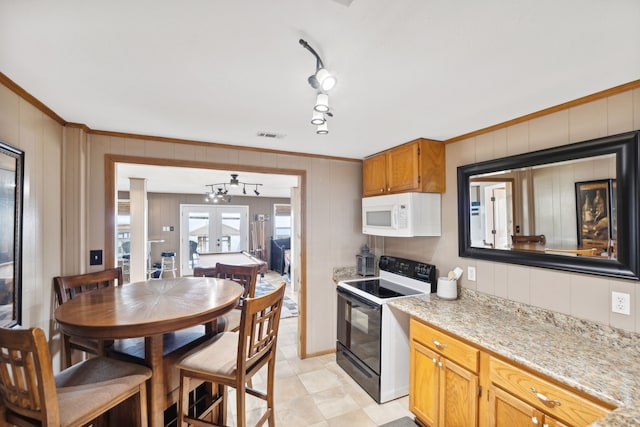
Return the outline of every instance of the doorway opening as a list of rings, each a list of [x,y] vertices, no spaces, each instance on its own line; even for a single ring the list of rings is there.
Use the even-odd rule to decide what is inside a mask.
[[[266,217],[275,218],[273,205],[289,205],[291,224],[291,248],[290,252],[291,268],[290,284],[287,289],[296,288],[298,307],[296,319],[291,319],[296,325],[295,332],[298,356],[302,358],[306,358],[306,330],[305,285],[306,265],[304,216],[306,171],[272,168],[253,167],[208,163],[195,161],[173,160],[135,157],[120,155],[107,155],[106,178],[105,182],[107,195],[106,204],[107,218],[114,218],[105,224],[106,237],[105,242],[105,259],[112,259],[117,263],[118,229],[115,219],[118,205],[127,205],[119,199],[120,181],[129,177],[143,177],[152,176],[144,172],[138,173],[132,172],[122,173],[121,165],[130,165],[153,168],[156,173],[163,176],[162,193],[153,194],[152,185],[148,185],[149,198],[180,198],[182,204],[199,205],[205,201],[205,183],[226,180],[231,172],[241,174],[248,182],[252,174],[260,176],[254,181],[264,183],[260,190],[260,197],[253,198],[255,203],[264,203],[256,209],[249,208],[249,239],[251,239],[251,226],[258,212]],[[155,228],[164,233],[170,232],[178,233],[181,226],[179,219],[179,208],[175,208],[175,217],[170,216],[167,209],[149,213],[162,217],[161,226]],[[284,182],[287,197],[273,198],[272,204],[265,204],[269,197],[266,183],[268,179],[281,188]],[[177,182],[195,182],[199,179],[206,180],[194,186],[189,194],[172,193],[170,189]],[[269,241],[274,235],[273,224],[268,224],[265,228],[267,235],[266,248],[269,249]],[[193,175],[186,179],[179,178],[185,170],[195,174],[205,174],[207,178],[197,178]],[[242,195],[232,194],[232,205],[240,204]],[[162,244],[168,244],[168,238],[165,242],[157,244],[153,247],[159,251],[164,250]],[[179,254],[181,250],[178,246],[174,249]],[[179,267],[183,260],[176,260]],[[220,245],[225,244],[223,236]],[[220,174],[220,178],[216,178],[214,174]],[[192,263],[184,270],[189,267],[194,268]],[[146,178],[151,183],[152,179]]]

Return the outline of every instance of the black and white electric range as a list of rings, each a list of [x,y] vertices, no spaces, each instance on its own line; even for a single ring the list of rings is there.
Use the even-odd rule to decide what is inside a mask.
[[[436,292],[436,269],[434,265],[396,257],[381,256],[379,262],[379,276],[338,282],[337,291],[337,363],[366,391],[378,402],[381,403],[407,395],[409,387],[409,315],[390,307],[387,303],[394,299]]]

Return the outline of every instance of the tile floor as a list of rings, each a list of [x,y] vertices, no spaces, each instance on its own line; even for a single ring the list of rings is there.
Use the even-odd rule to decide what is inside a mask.
[[[297,327],[298,317],[281,319],[279,334],[276,369],[275,398],[276,425],[286,427],[370,427],[378,426],[405,416],[414,418],[408,409],[408,396],[383,404],[378,404],[349,377],[336,363],[334,353],[302,360],[298,358],[297,351],[298,340]],[[254,425],[261,415],[265,403],[248,395],[247,400],[247,409],[248,425]],[[235,426],[235,393],[231,388],[228,410],[228,421],[231,426]],[[262,390],[266,377],[266,369],[262,369],[254,378],[254,387]]]

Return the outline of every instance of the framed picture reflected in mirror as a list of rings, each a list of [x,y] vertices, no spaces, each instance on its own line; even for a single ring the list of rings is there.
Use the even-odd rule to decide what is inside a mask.
[[[604,249],[608,248],[612,239],[613,216],[612,214],[614,205],[612,198],[614,192],[612,179],[581,182],[575,183],[576,193],[578,247],[583,248],[597,248]]]
[[[24,152],[0,141],[0,327],[12,327],[21,323],[21,313],[22,239],[22,214]]]

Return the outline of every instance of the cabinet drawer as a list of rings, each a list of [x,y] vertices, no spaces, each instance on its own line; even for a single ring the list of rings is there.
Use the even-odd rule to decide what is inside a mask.
[[[562,421],[574,425],[587,425],[600,418],[610,411],[606,408],[582,397],[573,392],[551,383],[514,366],[492,357],[491,356],[489,372],[491,382],[541,410]]]
[[[468,370],[474,373],[478,373],[479,354],[479,350],[456,339],[447,334],[441,332],[412,318],[410,325],[410,332],[411,340],[414,340],[433,350]]]

